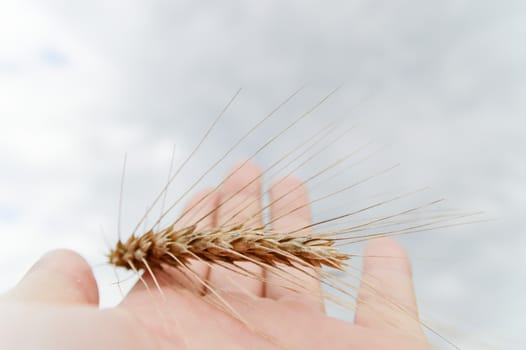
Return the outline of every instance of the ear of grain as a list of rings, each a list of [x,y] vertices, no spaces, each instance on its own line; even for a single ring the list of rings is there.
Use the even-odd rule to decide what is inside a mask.
[[[271,227],[274,223],[301,210],[306,206],[332,198],[337,195],[351,190],[393,170],[396,166],[389,167],[375,174],[363,178],[335,191],[313,199],[309,203],[290,208],[287,212],[273,218],[260,227],[252,227],[244,222],[237,222],[239,214],[251,206],[255,199],[247,199],[230,208],[224,225],[203,229],[198,227],[199,223],[230,202],[236,193],[227,197],[206,213],[196,216],[194,208],[203,203],[248,162],[298,123],[310,115],[336,91],[331,92],[270,138],[211,191],[202,197],[172,223],[162,229],[160,224],[167,214],[201,182],[204,177],[220,163],[249,136],[301,91],[301,89],[292,94],[239,139],[215,162],[176,200],[165,209],[166,193],[181,171],[195,155],[219,120],[238,96],[239,90],[232,98],[207,130],[194,149],[173,174],[171,164],[167,183],[150,206],[129,237],[125,241],[120,237],[115,247],[109,251],[109,264],[134,271],[144,271],[151,276],[157,290],[162,294],[161,284],[156,276],[170,269],[178,271],[199,290],[209,296],[226,312],[250,326],[243,317],[221,294],[215,287],[192,268],[192,263],[197,261],[210,267],[221,266],[238,274],[268,283],[280,285],[294,292],[305,292],[302,278],[318,279],[337,293],[308,291],[318,297],[347,308],[355,308],[358,284],[375,296],[383,294],[375,286],[374,280],[368,280],[359,276],[359,272],[354,272],[349,260],[359,257],[342,251],[343,246],[377,238],[433,230],[466,223],[466,218],[473,214],[457,213],[424,213],[443,200],[435,200],[360,222],[349,223],[349,219],[402,200],[420,190],[375,201],[350,211],[299,227],[292,227],[286,230],[276,230]],[[341,138],[345,137],[352,128],[334,136],[335,127],[330,124],[321,131],[300,142],[257,176],[247,182],[243,189],[258,181],[272,170],[282,171],[294,163],[298,163],[287,175],[312,162],[328,147]],[[327,165],[321,165],[318,171],[306,179],[305,183],[315,180],[339,167],[364,149],[366,145],[353,150],[343,157]],[[161,214],[151,227],[141,234],[137,231],[157,203],[161,203]],[[278,202],[293,201],[294,187],[253,213],[253,217],[260,215]],[[256,274],[239,263],[250,263],[263,268],[279,278],[272,279]],[[403,318],[411,314],[410,310],[386,298],[383,303],[387,308],[396,309]],[[346,277],[340,278],[334,274],[334,269]],[[192,223],[183,227],[179,224],[183,221]],[[370,154],[354,164],[367,160]],[[322,144],[327,138],[331,139],[328,143]],[[444,338],[452,347],[456,346]]]

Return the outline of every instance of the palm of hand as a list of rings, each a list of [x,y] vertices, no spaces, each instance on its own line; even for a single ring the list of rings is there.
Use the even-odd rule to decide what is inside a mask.
[[[242,267],[257,276],[265,276],[260,280],[240,275],[220,267],[211,267],[202,263],[192,263],[191,272],[184,275],[176,270],[169,271],[170,278],[157,278],[164,296],[160,295],[151,276],[145,276],[143,281],[150,289],[139,283],[116,309],[99,310],[95,306],[98,301],[96,285],[90,270],[82,258],[69,252],[59,252],[44,259],[47,263],[38,263],[21,283],[4,300],[2,309],[29,329],[34,325],[43,338],[50,339],[55,332],[62,332],[62,341],[52,343],[50,349],[69,348],[66,340],[73,336],[77,340],[75,348],[83,344],[88,348],[111,349],[208,349],[212,348],[229,349],[427,349],[428,345],[420,329],[412,285],[409,261],[402,248],[392,240],[382,239],[370,243],[365,255],[397,257],[393,259],[365,259],[364,275],[371,278],[366,286],[362,286],[357,304],[355,323],[351,324],[328,317],[323,311],[319,280],[311,278],[289,268],[288,272],[300,279],[304,288],[283,288],[284,282],[272,273],[247,262]],[[247,179],[256,178],[260,171],[249,163],[228,179],[218,192],[204,192],[187,207],[192,218],[219,208],[200,222],[202,227],[218,225],[230,218],[233,209],[243,207],[237,219],[257,225],[261,222],[260,211],[261,184],[256,182],[246,187]],[[303,208],[272,223],[276,230],[302,226],[310,222],[307,193],[301,183],[293,179],[286,179],[275,184],[269,191],[271,201],[294,189],[290,197],[295,199],[283,204],[273,203],[270,209],[272,217],[279,217],[297,207]],[[196,293],[195,285],[204,285],[198,281],[204,281],[212,287]],[[29,323],[23,318],[30,312],[33,316]],[[35,320],[48,325],[42,329]],[[405,312],[388,304],[402,306]],[[38,348],[47,348],[40,343]]]
[[[340,321],[326,315],[322,309],[294,299],[275,300],[267,298],[251,297],[241,294],[226,293],[221,295],[242,315],[244,323],[238,320],[203,298],[192,293],[164,289],[167,298],[163,300],[157,299],[157,307],[152,307],[152,295],[144,289],[131,294],[122,307],[139,319],[144,332],[157,339],[162,349],[209,349],[213,348],[224,349],[383,349],[428,349],[428,345],[420,330],[418,323],[413,322],[414,331],[401,329],[388,324],[383,320],[376,320],[379,324],[367,326]]]

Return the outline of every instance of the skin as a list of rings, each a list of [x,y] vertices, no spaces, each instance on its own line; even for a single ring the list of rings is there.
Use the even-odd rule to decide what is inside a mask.
[[[232,272],[216,266],[212,268],[204,263],[193,263],[191,268],[195,275],[187,271],[187,277],[175,270],[155,273],[163,294],[157,290],[151,277],[146,274],[143,280],[150,288],[139,282],[118,307],[102,310],[98,309],[98,290],[90,267],[77,253],[65,250],[54,251],[47,254],[35,264],[18,285],[0,299],[0,347],[22,349],[213,349],[383,349],[430,349],[419,324],[409,259],[403,248],[392,239],[384,238],[370,241],[366,249],[364,261],[364,281],[360,289],[354,324],[327,317],[319,295],[320,281],[288,268],[301,282],[305,288],[302,292],[283,288],[284,282],[280,277],[253,264],[245,263],[244,268],[265,277],[268,283]],[[208,227],[223,223],[230,217],[233,208],[240,208],[240,203],[254,203],[241,212],[237,220],[250,220],[254,224],[261,223],[261,217],[251,217],[260,209],[261,183],[257,181],[243,190],[244,183],[260,174],[260,169],[249,162],[234,173],[217,192],[205,191],[195,197],[188,207],[189,211],[186,220],[199,218],[235,194],[229,201],[199,223],[200,227]],[[291,178],[276,181],[270,190],[270,199],[275,199],[295,188],[289,199],[276,202],[270,209],[271,217],[275,218],[308,202],[306,189],[299,180]],[[273,223],[273,228],[301,227],[310,223],[310,209],[305,207]],[[241,316],[242,321],[232,316],[232,311],[224,311],[210,300],[213,295],[205,288],[196,292],[199,279],[208,280],[220,294],[225,303]],[[179,226],[186,226],[182,219]]]

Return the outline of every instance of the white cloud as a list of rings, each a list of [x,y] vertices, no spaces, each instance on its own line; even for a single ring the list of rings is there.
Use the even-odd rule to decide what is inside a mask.
[[[492,303],[479,311],[501,315],[486,327],[514,319],[507,306],[518,302],[498,297],[508,293],[505,285],[492,285],[492,276],[479,275],[472,281],[474,266],[491,269],[515,267],[514,276],[524,273],[519,247],[524,248],[522,214],[526,208],[523,181],[525,92],[524,50],[520,44],[525,23],[523,3],[508,1],[493,10],[488,3],[475,1],[410,4],[403,2],[349,2],[345,7],[301,2],[286,6],[276,2],[266,5],[235,2],[230,5],[128,1],[46,2],[3,1],[0,7],[0,231],[6,239],[0,248],[0,289],[7,289],[43,251],[61,246],[77,249],[94,262],[100,262],[105,248],[99,224],[113,237],[116,220],[120,168],[125,151],[130,155],[126,183],[124,228],[130,230],[166,177],[171,144],[176,141],[178,161],[192,148],[215,115],[239,86],[246,88],[172,192],[179,193],[247,129],[305,80],[312,84],[252,140],[236,151],[229,161],[250,154],[254,147],[279,130],[278,125],[304,109],[342,80],[348,84],[315,115],[282,139],[282,147],[290,147],[329,119],[347,116],[363,126],[359,131],[390,145],[377,163],[404,162],[398,171],[365,189],[375,193],[413,189],[415,184],[433,184],[432,194],[449,197],[451,206],[497,213],[507,221],[500,226],[472,226],[456,229],[453,234],[428,234],[404,240],[414,255],[440,255],[445,263],[427,266],[419,276],[426,297],[437,297],[425,285],[426,276],[436,276],[434,284],[444,284],[450,298],[483,293]],[[326,160],[335,159],[370,137],[359,134],[332,149]],[[204,180],[209,184],[218,179],[228,164],[223,165]],[[259,157],[275,161],[281,148],[275,147]],[[466,318],[477,309],[456,305]],[[467,251],[473,263],[457,268]],[[505,238],[496,238],[498,227],[509,231]],[[488,244],[502,250],[488,257]],[[362,96],[373,94],[372,98],[356,107]],[[362,192],[354,198],[368,198]]]

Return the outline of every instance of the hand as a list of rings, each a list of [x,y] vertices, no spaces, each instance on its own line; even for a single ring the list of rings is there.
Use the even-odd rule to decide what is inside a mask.
[[[150,275],[144,274],[144,281],[150,288],[139,282],[121,304],[114,309],[98,310],[98,290],[90,268],[80,256],[70,251],[57,251],[49,253],[36,263],[16,287],[0,299],[0,346],[7,349],[274,349],[429,349],[428,344],[422,332],[417,314],[409,261],[402,247],[389,238],[369,241],[365,254],[364,275],[368,283],[361,287],[354,324],[333,319],[324,313],[319,281],[293,270],[288,270],[303,282],[304,292],[281,287],[286,283],[271,271],[264,271],[254,264],[244,263],[244,268],[266,278],[267,283],[216,266],[212,268],[204,263],[192,263],[191,268],[195,275],[187,270],[186,277],[180,272],[172,269],[166,273],[154,273],[164,296],[159,293]],[[232,209],[252,203],[235,218],[256,225],[262,220],[260,215],[252,216],[260,210],[261,184],[256,182],[243,189],[244,184],[259,174],[259,169],[250,163],[229,177],[218,192],[206,191],[197,196],[189,206],[188,220],[197,218],[209,212],[224,200],[232,196],[231,200],[200,222],[200,228],[211,227],[223,223],[231,217]],[[287,200],[279,201],[271,206],[271,217],[276,218],[308,202],[306,190],[297,179],[288,178],[276,183],[270,190],[271,201],[296,188]],[[272,224],[276,230],[304,226],[310,222],[310,210],[306,207],[282,218]],[[216,296],[204,287],[201,294],[193,292],[200,279],[206,280],[219,292]],[[224,302],[217,302],[217,295]],[[232,316],[235,312],[241,320]],[[215,304],[209,301],[215,298]]]

